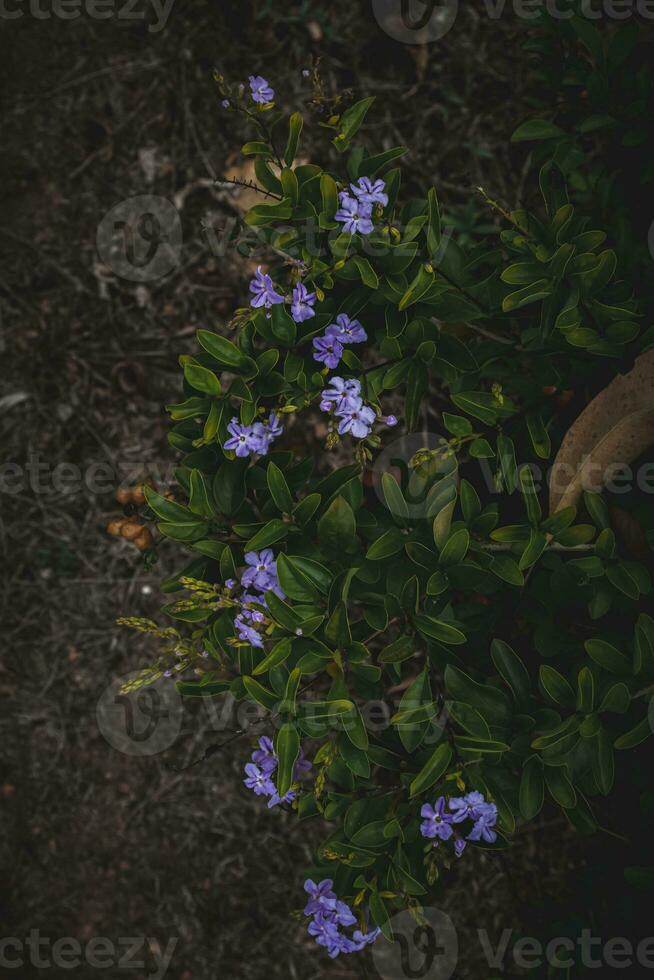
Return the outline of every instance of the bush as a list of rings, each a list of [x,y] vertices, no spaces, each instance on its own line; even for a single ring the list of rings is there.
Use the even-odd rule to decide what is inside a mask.
[[[249,210],[233,245],[246,257],[255,245],[268,263],[250,281],[250,305],[236,311],[228,337],[202,328],[196,355],[182,357],[185,400],[171,406],[171,445],[184,456],[176,472],[186,503],[146,490],[149,513],[161,534],[181,543],[193,559],[163,590],[186,593],[162,607],[180,628],[125,620],[168,639],[170,647],[133,687],[182,674],[176,686],[185,697],[232,697],[259,705],[264,726],[246,773],[246,785],[269,802],[331,825],[308,870],[310,931],[331,955],[360,949],[380,931],[389,939],[394,911],[419,906],[467,846],[499,851],[519,824],[536,819],[543,806],[558,807],[581,834],[596,829],[592,800],[612,793],[616,759],[649,736],[648,699],[654,676],[654,621],[644,609],[651,583],[646,564],[633,558],[613,530],[614,510],[604,486],[648,448],[654,360],[631,289],[616,279],[616,254],[603,246],[606,236],[570,204],[561,172],[549,159],[540,172],[542,209],[508,211],[482,195],[505,229],[473,246],[442,227],[437,192],[399,204],[403,146],[373,153],[354,141],[374,100],[330,105],[313,71],[314,101],[326,106],[321,127],[333,137],[327,167],[297,161],[303,116],[281,117],[265,79],[254,78],[247,93],[217,77],[224,111],[244,114],[257,128],[257,139],[245,144],[263,200]],[[326,419],[325,451],[314,448],[312,426]]]

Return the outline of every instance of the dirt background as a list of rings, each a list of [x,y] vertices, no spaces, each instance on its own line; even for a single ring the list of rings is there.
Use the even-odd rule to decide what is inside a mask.
[[[320,57],[327,90],[378,95],[367,137],[377,150],[404,142],[415,148],[404,166],[406,192],[435,182],[451,220],[464,230],[490,222],[475,201],[472,185],[480,183],[511,205],[520,199],[526,178],[524,150],[511,154],[507,137],[529,111],[530,80],[523,51],[524,27],[507,16],[493,22],[466,7],[445,39],[430,45],[403,45],[381,30],[368,3],[203,2],[176,0],[166,25],[156,33],[150,4],[98,21],[83,6],[81,16],[64,21],[42,0],[40,18],[14,3],[24,16],[0,20],[1,180],[0,462],[16,464],[1,492],[2,659],[0,682],[2,705],[0,936],[25,938],[33,928],[49,939],[149,937],[148,965],[129,970],[113,965],[99,972],[105,977],[146,976],[171,938],[178,939],[167,976],[179,980],[377,977],[368,955],[330,962],[305,936],[292,913],[302,905],[302,872],[319,829],[269,811],[240,784],[250,739],[230,737],[239,721],[197,705],[165,705],[161,751],[147,756],[137,741],[117,749],[123,708],[98,725],[97,702],[108,703],[116,680],[150,661],[153,647],[114,625],[120,615],[157,615],[157,583],[175,567],[180,555],[170,541],[159,548],[156,567],[145,569],[131,545],[106,537],[104,526],[117,513],[114,486],[149,474],[165,483],[175,456],[166,443],[165,405],[181,391],[177,356],[193,349],[196,327],[220,328],[246,296],[247,276],[238,255],[216,253],[216,236],[236,211],[229,192],[214,185],[247,135],[219,106],[211,73],[216,64],[233,80],[258,72],[270,79],[285,110],[301,109],[309,91],[300,71]],[[577,842],[560,818],[547,817],[500,861],[473,854],[453,877],[442,900],[460,935],[459,977],[488,977],[474,929],[530,929],[552,902],[563,903],[568,875],[585,861]],[[178,263],[162,278],[141,283],[120,276],[97,236],[102,220],[115,205],[143,193],[163,197],[177,207],[184,236]],[[86,963],[75,969],[35,967],[26,952],[19,977],[95,977],[99,971]],[[228,743],[201,765],[178,772],[219,740]],[[308,113],[303,149],[310,153],[317,133]],[[145,701],[141,724],[153,706]]]

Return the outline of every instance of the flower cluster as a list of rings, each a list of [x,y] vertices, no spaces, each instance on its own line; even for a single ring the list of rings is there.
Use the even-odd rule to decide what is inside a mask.
[[[335,958],[341,953],[352,953],[361,951],[364,947],[374,942],[380,934],[380,929],[376,928],[365,934],[360,929],[356,929],[351,936],[346,935],[340,928],[355,925],[358,920],[346,902],[338,900],[333,890],[333,881],[327,878],[317,884],[308,878],[303,886],[310,899],[304,909],[304,915],[313,917],[307,931],[315,940],[317,944],[325,947],[330,957]]]
[[[259,748],[252,753],[251,762],[245,765],[246,778],[244,782],[245,786],[253,791],[256,795],[268,797],[268,808],[272,808],[283,803],[290,803],[296,798],[297,792],[291,788],[282,799],[278,794],[272,777],[278,765],[278,759],[271,739],[263,735],[259,740]],[[312,765],[304,756],[301,748],[294,769],[294,780],[297,780],[312,769]]]
[[[227,427],[231,437],[225,441],[223,448],[227,450],[233,450],[238,458],[242,458],[253,454],[266,455],[272,442],[283,433],[283,427],[278,419],[277,414],[273,411],[266,422],[258,421],[250,425],[244,425],[236,417],[232,418]]]
[[[466,842],[482,840],[489,843],[494,843],[498,837],[494,829],[497,821],[497,808],[495,804],[487,802],[481,792],[473,791],[464,796],[449,799],[449,812],[446,808],[445,797],[441,796],[433,806],[426,804],[421,807],[422,822],[420,828],[422,836],[429,839],[437,838],[446,841],[454,837],[454,848],[456,856],[460,857],[466,846]],[[467,820],[472,820],[473,826],[465,839],[455,831],[455,826]]]
[[[262,307],[268,310],[273,306],[285,303],[285,297],[276,290],[270,275],[263,273],[259,265],[249,285],[249,290],[253,294],[249,306],[258,309]],[[315,315],[316,292],[310,292],[304,284],[300,282],[294,287],[291,302],[291,316],[295,322],[302,323]]]
[[[351,195],[348,191],[343,191],[339,194],[340,208],[334,215],[336,221],[343,223],[343,230],[350,233],[370,234],[374,229],[372,217],[374,205],[378,203],[383,206],[388,205],[388,195],[384,193],[385,183],[381,178],[374,181],[367,177],[361,177],[356,184],[350,184]]]
[[[265,614],[259,607],[266,607],[265,592],[272,591],[282,599],[286,597],[280,585],[277,575],[276,561],[271,549],[265,549],[260,552],[246,552],[245,557],[246,567],[240,578],[240,586],[245,590],[238,599],[240,611],[235,618],[234,623],[239,639],[258,648],[263,648],[263,639],[260,631],[267,620]],[[239,584],[231,578],[225,584],[228,589],[234,589]]]
[[[323,411],[332,411],[339,420],[338,433],[342,435],[349,432],[356,438],[362,439],[369,435],[377,416],[373,409],[364,404],[360,394],[361,390],[361,383],[355,379],[346,379],[336,376],[329,381],[329,386],[323,390],[321,398],[320,407]],[[397,419],[391,415],[382,419],[389,426],[397,425]]]
[[[313,356],[314,360],[324,363],[327,368],[332,369],[336,368],[340,361],[343,353],[343,348],[345,344],[361,343],[367,340],[367,334],[359,321],[350,319],[346,313],[337,315],[336,322],[329,325],[326,329],[324,335],[313,340],[314,352]]]

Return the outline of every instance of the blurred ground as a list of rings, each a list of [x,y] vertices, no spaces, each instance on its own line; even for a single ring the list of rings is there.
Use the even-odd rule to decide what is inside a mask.
[[[177,562],[176,550],[167,542],[154,569],[144,570],[130,545],[106,537],[103,526],[116,512],[114,485],[171,468],[163,404],[176,400],[180,389],[177,355],[192,349],[197,326],[219,329],[245,295],[243,260],[215,254],[204,226],[219,230],[234,212],[227,193],[211,186],[246,136],[218,107],[211,72],[216,64],[232,79],[259,72],[271,80],[285,109],[299,108],[307,93],[300,71],[320,55],[327,87],[379,97],[367,134],[377,150],[404,142],[416,148],[405,164],[405,191],[436,183],[445,208],[462,228],[489,221],[473,203],[472,184],[483,183],[498,199],[519,199],[525,175],[509,154],[508,136],[525,114],[528,94],[519,28],[507,17],[491,22],[464,8],[447,37],[430,45],[404,45],[382,32],[366,3],[205,3],[177,0],[165,28],[151,33],[152,21],[32,16],[0,21],[3,158],[0,174],[2,207],[0,461],[19,465],[5,474],[1,523],[3,658],[0,676],[3,802],[0,936],[25,937],[34,927],[50,938],[150,936],[153,951],[179,936],[167,976],[179,980],[353,977],[377,973],[359,957],[332,964],[308,942],[289,913],[301,905],[302,868],[309,861],[313,829],[264,808],[240,783],[249,739],[236,740],[185,774],[174,771],[216,741],[220,719],[191,704],[177,720],[182,734],[158,756],[126,755],[110,745],[96,722],[96,704],[111,681],[146,663],[153,648],[114,625],[117,615],[156,615],[156,584]],[[475,855],[453,878],[444,902],[459,932],[462,976],[486,977],[465,937],[481,915],[501,928],[524,926],[524,891],[547,897],[573,861],[576,842],[560,824],[546,830],[558,846],[540,854],[532,836],[500,863]],[[119,277],[96,248],[97,229],[106,213],[123,200],[144,193],[175,202],[184,228],[181,261],[162,279],[140,283]],[[48,968],[47,977],[97,975],[87,963],[76,970]],[[112,966],[103,976],[147,975]],[[26,961],[20,980],[44,975]]]

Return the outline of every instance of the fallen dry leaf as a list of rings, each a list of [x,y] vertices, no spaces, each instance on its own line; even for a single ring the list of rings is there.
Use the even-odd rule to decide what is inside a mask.
[[[584,489],[600,490],[615,473],[616,468],[631,463],[654,442],[654,348],[638,357],[632,370],[624,375],[619,375],[591,401],[567,432],[554,462],[550,478],[550,514],[576,503]]]

